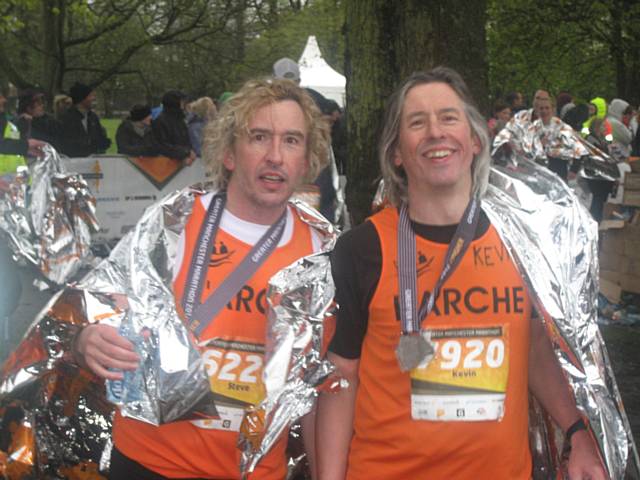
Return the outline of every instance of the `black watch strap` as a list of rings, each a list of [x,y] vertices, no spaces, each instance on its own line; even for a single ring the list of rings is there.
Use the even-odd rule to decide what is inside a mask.
[[[570,444],[571,438],[576,432],[577,432],[581,430],[587,430],[588,428],[585,422],[582,418],[581,418],[576,421],[570,426],[568,428],[565,435],[565,441]]]

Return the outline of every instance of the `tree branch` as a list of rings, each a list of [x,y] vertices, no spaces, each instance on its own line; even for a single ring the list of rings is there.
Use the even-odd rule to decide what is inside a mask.
[[[33,88],[37,86],[34,83],[26,79],[14,66],[6,54],[4,49],[3,42],[0,42],[0,63],[2,66],[8,79],[20,89]]]
[[[90,34],[72,39],[66,40],[64,43],[64,47],[71,47],[90,42],[109,32],[113,31],[125,24],[137,11],[140,6],[144,3],[144,0],[139,0],[125,13],[120,13],[116,16],[117,20],[107,25],[101,29],[95,31]]]

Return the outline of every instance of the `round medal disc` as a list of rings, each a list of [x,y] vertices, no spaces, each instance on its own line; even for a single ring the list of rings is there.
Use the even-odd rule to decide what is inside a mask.
[[[426,339],[421,331],[420,333],[404,334],[400,337],[398,346],[396,350],[396,354],[402,371],[408,371],[417,367],[426,359],[434,354],[434,348],[431,342]]]

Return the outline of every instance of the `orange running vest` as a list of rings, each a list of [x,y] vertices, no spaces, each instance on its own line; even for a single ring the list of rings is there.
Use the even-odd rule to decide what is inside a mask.
[[[370,304],[367,331],[363,344],[359,368],[359,384],[356,400],[353,437],[350,448],[347,479],[448,479],[463,480],[530,479],[531,463],[528,440],[528,369],[530,301],[521,278],[494,228],[472,242],[457,269],[446,282],[432,312],[423,323],[423,328],[446,327],[454,328],[496,326],[507,326],[509,333],[507,348],[509,365],[504,416],[501,421],[437,421],[413,420],[411,412],[411,385],[409,373],[400,371],[395,353],[401,330],[398,311],[395,305],[398,289],[396,264],[398,214],[396,208],[386,208],[371,218],[381,241],[382,263],[380,279]],[[416,235],[418,282],[418,299],[426,300],[442,269],[447,245],[431,242]]]
[[[247,379],[261,385],[262,365],[262,350],[266,335],[266,290],[269,279],[280,270],[300,258],[313,252],[310,228],[293,213],[294,227],[291,239],[286,245],[278,247],[228,305],[206,329],[200,340],[218,339],[222,342],[234,342],[255,347],[256,352],[228,352],[208,357],[207,372],[214,373],[218,382],[220,378],[233,380],[221,382],[224,388],[234,389],[238,399],[258,401],[254,393],[262,391],[254,385],[250,393],[243,392],[247,385]],[[239,467],[240,451],[236,446],[238,432],[199,427],[188,421],[175,422],[157,427],[138,421],[122,417],[118,412],[114,420],[113,435],[115,445],[123,454],[153,471],[170,478],[193,478],[240,479]],[[251,246],[219,229],[214,252],[211,258],[201,302],[207,297],[250,251]],[[194,201],[194,208],[185,228],[185,252],[179,273],[174,282],[174,290],[177,304],[181,302],[191,259],[206,212],[201,200]],[[287,436],[285,436],[259,464],[250,479],[283,479],[286,475],[285,449]],[[217,360],[218,364],[213,367],[209,364]]]

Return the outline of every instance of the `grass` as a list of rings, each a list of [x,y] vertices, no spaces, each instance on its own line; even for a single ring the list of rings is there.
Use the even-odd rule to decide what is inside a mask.
[[[111,139],[111,145],[107,152],[105,153],[109,154],[117,154],[117,148],[115,139],[116,131],[122,120],[116,118],[104,119],[104,118],[100,120],[102,124],[105,128],[107,132],[107,136]]]

